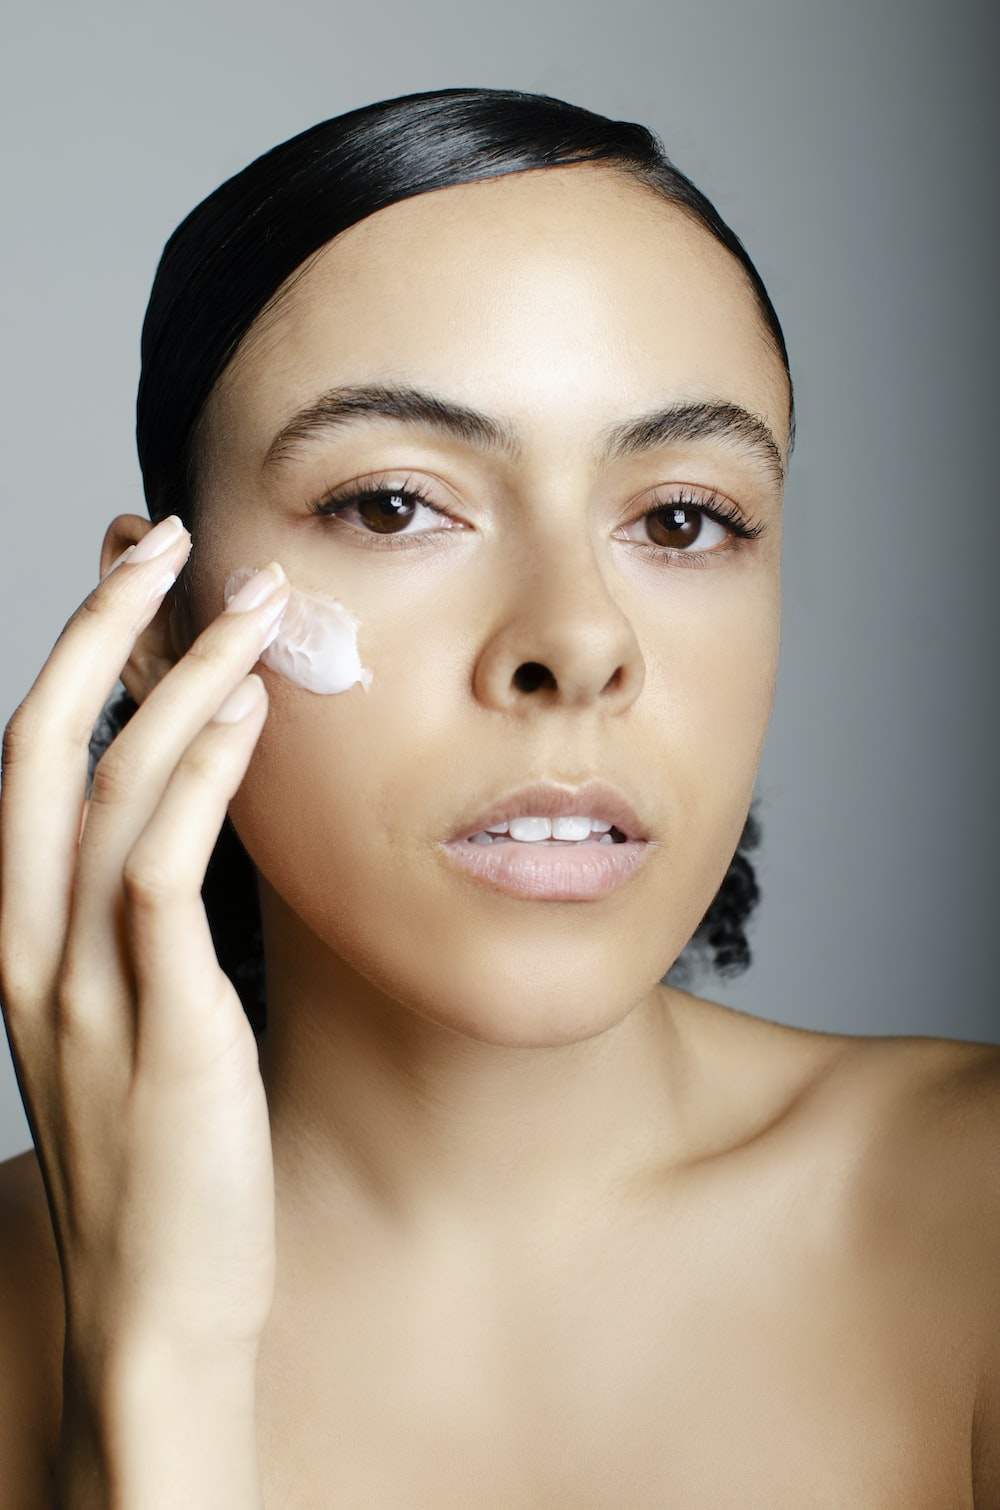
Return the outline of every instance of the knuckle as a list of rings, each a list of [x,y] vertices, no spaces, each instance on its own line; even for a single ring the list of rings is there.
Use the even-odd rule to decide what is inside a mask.
[[[51,972],[39,951],[37,935],[26,935],[24,915],[11,906],[9,884],[0,888],[0,1003],[7,1017],[16,1016],[21,1010],[34,1011],[39,996],[44,995],[47,982],[51,984]]]
[[[128,856],[123,868],[123,885],[130,908],[142,912],[160,909],[175,899],[181,889],[178,878],[164,854],[151,855],[140,845]]]
[[[220,751],[207,748],[204,741],[196,739],[186,751],[178,767],[178,774],[183,781],[203,786],[217,786],[222,773],[221,768]],[[208,729],[209,734],[215,730]]]
[[[72,1024],[89,1016],[93,1006],[93,987],[88,988],[87,975],[67,963],[63,968],[55,987],[54,996],[55,1016],[62,1032]]]
[[[93,635],[103,619],[106,623],[107,609],[103,593],[99,586],[80,602],[66,621],[59,635],[57,643],[62,643],[80,634],[85,637]]]
[[[66,626],[67,630],[78,624],[85,624],[92,619],[98,619],[106,615],[106,609],[105,594],[97,587],[84,598],[69,620]]]
[[[214,623],[192,643],[185,653],[185,660],[196,666],[211,667],[218,667],[223,657],[217,629]]]
[[[16,710],[5,727],[2,745],[2,774],[6,776],[24,759],[29,758],[37,742],[37,723],[29,703],[26,699]]]
[[[132,796],[140,779],[134,762],[128,759],[120,744],[116,742],[103,755],[94,769],[90,797],[91,803],[100,806],[114,805]]]
[[[57,1015],[68,1022],[86,1016],[99,1002],[103,989],[81,940],[71,940],[64,951],[53,984],[52,993]]]

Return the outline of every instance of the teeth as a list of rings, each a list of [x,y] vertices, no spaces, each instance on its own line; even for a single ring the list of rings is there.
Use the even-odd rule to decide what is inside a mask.
[[[549,840],[559,842],[583,842],[596,835],[599,843],[613,843],[611,822],[575,815],[550,818],[531,814],[493,825],[471,836],[471,842],[482,845],[498,842],[540,843]]]
[[[583,840],[589,838],[592,828],[592,820],[586,817],[569,816],[552,819],[551,829],[553,838],[559,840]]]
[[[548,818],[542,817],[525,816],[510,820],[508,827],[511,838],[522,842],[536,842],[550,838],[552,834],[552,821]]]

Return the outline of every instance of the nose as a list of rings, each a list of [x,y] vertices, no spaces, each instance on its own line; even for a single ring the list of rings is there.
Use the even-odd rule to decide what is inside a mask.
[[[529,712],[543,706],[583,709],[592,706],[606,715],[624,712],[636,701],[644,682],[645,664],[632,624],[610,592],[590,547],[568,552],[564,540],[554,552],[537,551],[530,569],[520,572],[501,613],[479,652],[473,679],[475,697],[485,706],[506,713]]]

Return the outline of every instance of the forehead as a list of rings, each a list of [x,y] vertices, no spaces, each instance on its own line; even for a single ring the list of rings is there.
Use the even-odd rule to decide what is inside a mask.
[[[416,196],[371,215],[321,249],[288,283],[251,330],[213,397],[210,413],[238,408],[242,424],[260,432],[333,386],[402,380],[499,415],[521,432],[552,419],[584,432],[626,413],[681,399],[729,401],[765,417],[784,448],[787,437],[787,384],[747,280],[735,259],[689,216],[631,178],[604,167],[581,165],[522,173]]]

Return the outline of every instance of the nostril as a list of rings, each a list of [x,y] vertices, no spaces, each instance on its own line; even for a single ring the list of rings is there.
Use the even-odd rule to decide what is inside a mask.
[[[542,688],[555,689],[557,685],[555,678],[549,669],[540,663],[536,662],[527,662],[518,667],[513,676],[513,685],[519,692],[532,693]]]

